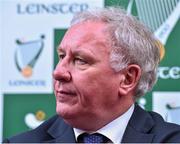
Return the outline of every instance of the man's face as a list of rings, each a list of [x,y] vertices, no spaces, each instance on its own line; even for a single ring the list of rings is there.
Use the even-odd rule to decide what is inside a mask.
[[[55,69],[53,74],[54,80],[54,85],[56,100],[56,109],[57,113],[61,115],[67,122],[71,124],[75,127],[82,128],[87,127],[82,122],[84,119],[86,124],[90,125],[94,122],[100,122],[106,119],[111,119],[113,111],[119,109],[118,98],[119,74],[114,71],[110,66],[109,61],[109,56],[111,49],[108,40],[108,34],[109,33],[105,32],[107,25],[101,22],[94,22],[84,22],[73,26],[68,30],[63,39],[58,49],[59,61]]]

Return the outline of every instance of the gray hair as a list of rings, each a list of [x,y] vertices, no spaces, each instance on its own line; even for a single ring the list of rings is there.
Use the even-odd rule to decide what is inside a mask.
[[[159,62],[160,58],[159,49],[157,43],[157,41],[150,30],[136,19],[135,17],[126,13],[126,11],[120,8],[109,7],[107,8],[92,10],[82,12],[74,16],[72,20],[71,25],[73,25],[81,22],[90,21],[101,21],[107,23],[109,32],[110,32],[112,49],[110,56],[110,63],[112,68],[117,72],[128,66],[130,64],[136,64],[140,66],[142,71],[142,75],[136,88],[135,95],[134,97],[137,98],[143,95],[148,91],[150,91],[156,82],[157,78],[157,69]]]

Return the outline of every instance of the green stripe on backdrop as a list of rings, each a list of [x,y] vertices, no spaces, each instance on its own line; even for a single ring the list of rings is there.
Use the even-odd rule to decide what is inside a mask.
[[[60,42],[62,39],[67,29],[54,29],[54,69],[59,60],[57,53],[57,49],[60,43]]]
[[[4,113],[4,128],[3,133],[4,137],[9,137],[21,132],[26,131],[31,129],[28,124],[29,123],[25,122],[25,117],[29,114],[31,113],[37,116],[37,112],[42,112],[38,114],[39,119],[44,116],[44,120],[48,119],[50,117],[55,114],[55,98],[53,94],[5,94],[4,97],[4,108],[5,106]],[[45,116],[41,114],[44,112]]]

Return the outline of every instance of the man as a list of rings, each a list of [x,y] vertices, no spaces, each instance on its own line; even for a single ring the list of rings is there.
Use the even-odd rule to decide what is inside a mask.
[[[131,15],[127,15],[124,11],[119,8],[107,8],[83,12],[75,16],[70,27],[64,37],[58,48],[59,62],[56,67],[53,74],[54,80],[54,90],[56,98],[56,109],[58,116],[55,116],[41,125],[36,129],[5,140],[3,142],[42,142],[73,143],[77,142],[94,143],[105,142],[101,139],[106,139],[106,142],[121,143],[122,142],[139,142],[150,143],[154,142],[158,143],[165,142],[180,142],[180,126],[174,124],[166,123],[159,114],[152,112],[147,112],[140,108],[135,102],[136,99],[143,95],[152,88],[156,81],[156,73],[159,61],[159,49],[156,40],[148,29]]]

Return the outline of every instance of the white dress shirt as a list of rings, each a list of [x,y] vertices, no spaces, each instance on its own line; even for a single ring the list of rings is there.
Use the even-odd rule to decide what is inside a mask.
[[[100,129],[95,132],[91,132],[93,133],[97,133],[96,132],[101,134],[105,136],[110,139],[113,143],[121,143],[122,139],[124,133],[131,116],[134,110],[134,103],[125,113],[117,118]],[[75,128],[74,127],[74,131],[76,139],[77,141],[77,137],[81,134],[85,132],[85,131]]]

